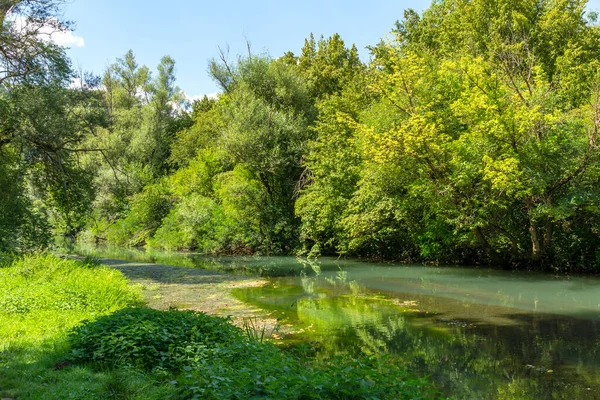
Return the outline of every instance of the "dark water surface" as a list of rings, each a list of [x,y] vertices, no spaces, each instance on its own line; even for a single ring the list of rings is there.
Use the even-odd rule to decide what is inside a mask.
[[[409,266],[323,259],[315,262],[288,257],[236,257],[210,258],[178,253],[127,253],[113,254],[87,250],[89,254],[141,261],[148,261],[256,274],[269,278],[269,284],[261,288],[238,289],[234,294],[240,299],[269,311],[284,324],[292,324],[298,332],[288,340],[312,343],[322,354],[347,353],[385,354],[420,375],[428,375],[445,394],[461,399],[530,399],[600,399],[600,277],[555,276],[546,274],[449,267]]]

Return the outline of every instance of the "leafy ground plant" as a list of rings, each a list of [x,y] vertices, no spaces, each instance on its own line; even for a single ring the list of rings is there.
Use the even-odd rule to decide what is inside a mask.
[[[397,366],[375,359],[350,360],[338,359],[323,363],[292,357],[270,343],[249,338],[245,331],[230,324],[228,320],[191,311],[160,311],[144,308],[128,308],[75,328],[68,337],[71,345],[70,361],[105,368],[132,368],[144,371],[170,384],[177,398],[204,399],[246,399],[253,398],[292,399],[341,399],[436,398],[436,394],[430,390],[427,380],[413,377]]]
[[[130,366],[148,371],[159,369],[178,371],[200,361],[216,348],[239,340],[239,329],[228,323],[227,319],[208,316],[202,313],[191,311],[174,311],[164,312],[147,308],[128,308],[75,328],[69,336],[72,347],[70,359],[74,361],[94,362],[98,364],[110,367],[122,365]]]

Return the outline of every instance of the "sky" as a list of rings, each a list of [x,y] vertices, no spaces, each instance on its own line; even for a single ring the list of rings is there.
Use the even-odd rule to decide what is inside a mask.
[[[300,1],[264,0],[245,1],[161,0],[67,0],[64,10],[64,18],[75,22],[75,31],[54,40],[70,47],[67,53],[71,58],[75,68],[99,74],[118,57],[122,57],[129,49],[133,50],[139,63],[155,70],[162,56],[169,55],[177,62],[177,85],[191,97],[214,94],[219,90],[207,72],[208,60],[218,55],[219,48],[229,50],[230,59],[247,52],[246,41],[250,43],[253,53],[267,53],[276,58],[288,51],[298,54],[306,38],[312,33],[317,37],[339,33],[347,45],[355,43],[363,60],[368,60],[369,54],[365,47],[376,43],[390,32],[397,20],[402,18],[404,9],[410,8],[421,12],[429,6],[431,0],[304,0]],[[600,0],[591,0],[588,5],[589,10],[600,11]]]
[[[367,60],[369,56],[366,46],[375,44],[391,30],[396,20],[401,19],[405,7],[421,11],[429,5],[429,1],[419,0],[396,1],[392,0],[305,0],[301,1],[257,0],[252,1],[152,0],[67,0],[63,17],[76,23],[72,37],[63,38],[63,43],[69,46],[68,54],[73,61],[74,67],[99,74],[118,57],[122,57],[129,49],[133,50],[139,63],[155,70],[162,56],[169,55],[175,59],[177,67],[177,83],[190,97],[216,93],[218,89],[207,72],[208,60],[218,55],[219,48],[229,48],[230,59],[235,59],[237,54],[247,54],[246,39],[250,42],[253,53],[267,53],[276,58],[289,50],[297,54],[311,32],[318,38],[321,34],[327,37],[338,32],[347,45],[355,43],[362,58]]]

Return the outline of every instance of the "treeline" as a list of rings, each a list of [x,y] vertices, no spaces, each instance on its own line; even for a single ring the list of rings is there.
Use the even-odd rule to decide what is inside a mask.
[[[56,233],[91,242],[233,254],[340,254],[418,262],[481,263],[510,267],[596,271],[600,265],[600,164],[598,142],[600,83],[600,34],[595,15],[585,11],[585,1],[442,0],[421,14],[408,10],[386,39],[370,47],[370,62],[361,62],[354,46],[347,46],[337,34],[329,38],[307,38],[299,56],[289,52],[278,58],[250,53],[230,61],[225,53],[210,62],[209,71],[222,90],[217,99],[203,98],[188,106],[182,92],[175,85],[175,63],[169,56],[162,59],[155,73],[137,63],[132,51],[115,61],[101,77],[79,76],[79,87],[73,87],[72,72],[61,48],[34,38],[26,41],[4,19],[2,35],[7,46],[39,46],[39,51],[2,51],[2,63],[10,66],[0,79],[0,150],[1,154],[0,247],[32,248]],[[45,16],[53,21],[55,1],[16,1],[19,12],[34,16],[36,7],[47,6]]]

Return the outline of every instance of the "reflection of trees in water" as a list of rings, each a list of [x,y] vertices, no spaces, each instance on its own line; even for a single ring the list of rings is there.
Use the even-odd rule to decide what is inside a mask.
[[[304,276],[320,276],[320,265],[315,262],[307,263],[302,260],[288,257],[226,256],[214,256],[183,252],[171,252],[155,249],[146,249],[124,248],[113,246],[97,246],[81,245],[76,248],[76,253],[89,256],[111,258],[136,262],[165,264],[171,266],[199,268],[222,272],[240,273],[254,276],[269,277]]]
[[[499,397],[506,398],[594,398],[594,393],[586,389],[600,382],[598,363],[600,355],[596,341],[600,330],[598,324],[592,321],[537,314],[504,315],[515,324],[501,326],[474,321],[439,321],[443,317],[411,312],[402,313],[387,301],[351,295],[349,293],[341,296],[321,298],[313,296],[297,300],[297,316],[303,324],[312,325],[321,335],[322,352],[329,354],[349,353],[354,354],[388,354],[419,374],[427,374],[442,385],[447,393],[463,398]],[[314,277],[310,293],[315,293]]]

